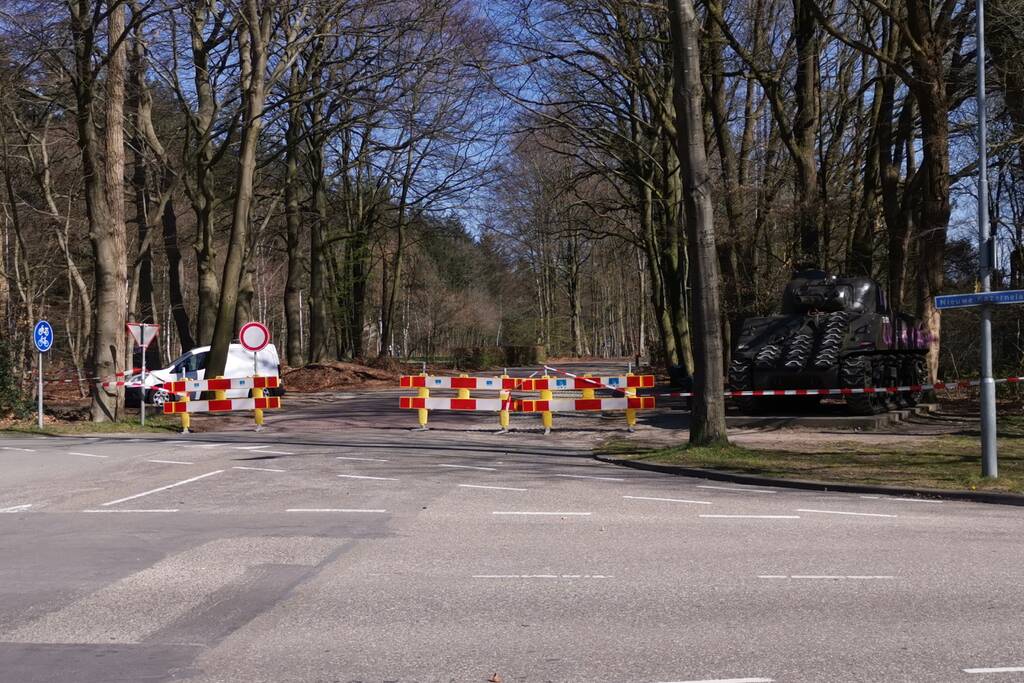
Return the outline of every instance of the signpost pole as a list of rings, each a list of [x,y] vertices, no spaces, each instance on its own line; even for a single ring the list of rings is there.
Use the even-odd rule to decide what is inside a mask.
[[[990,233],[988,213],[987,152],[987,128],[985,80],[984,1],[977,0],[976,14],[977,76],[978,158],[979,171],[978,180],[978,203],[980,282],[982,292],[989,292],[991,288],[991,275],[994,264],[995,249]],[[995,393],[992,366],[991,306],[986,304],[981,307],[981,371],[980,404],[982,466],[982,476],[994,478],[998,476]]]
[[[38,426],[40,430],[43,429],[43,354],[40,350],[38,354],[38,394],[37,398],[38,406]]]
[[[144,345],[142,350],[141,361],[141,377],[140,400],[140,421],[142,426],[145,426],[146,410],[146,346]],[[142,325],[142,335],[144,341],[145,339],[145,324]]]

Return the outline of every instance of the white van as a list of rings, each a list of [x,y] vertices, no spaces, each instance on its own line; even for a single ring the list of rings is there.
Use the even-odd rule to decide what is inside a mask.
[[[145,380],[146,402],[158,406],[171,399],[171,394],[159,387],[162,383],[186,379],[205,380],[205,368],[210,346],[205,346],[192,349],[181,356],[166,368],[154,370],[147,370]],[[277,349],[273,344],[269,344],[262,350],[256,353],[255,364],[253,354],[240,344],[234,343],[230,346],[224,374],[225,378],[250,377],[254,375],[254,366],[257,375],[280,377],[280,364]],[[138,388],[129,388],[126,392],[126,402],[130,405],[139,401]],[[244,398],[249,396],[249,390],[241,389],[226,391],[226,398]],[[283,386],[276,389],[268,390],[267,394],[281,396],[285,394]],[[137,383],[141,381],[141,374],[132,376],[129,380]],[[193,393],[189,398],[198,399],[199,393]]]

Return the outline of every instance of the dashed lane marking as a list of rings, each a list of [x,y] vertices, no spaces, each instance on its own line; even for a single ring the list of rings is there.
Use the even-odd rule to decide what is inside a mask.
[[[105,507],[128,501],[173,488],[222,473],[225,470],[217,470],[184,480],[160,487],[147,491],[111,501],[103,504],[100,506]]]
[[[591,516],[592,512],[559,512],[537,511],[493,511],[492,515],[504,515],[533,516]]]
[[[886,518],[895,518],[899,515],[892,514],[872,513],[828,510],[808,509],[798,509],[797,512],[844,515],[855,516],[881,517]]]
[[[1005,667],[967,668],[961,670],[965,673],[974,674],[1009,673],[1019,673],[1024,672],[1024,666]]]
[[[483,489],[496,490],[515,491],[524,492],[529,490],[524,488],[504,487],[496,486],[478,485],[462,484],[457,485],[464,488]]]
[[[196,463],[182,461],[168,460],[154,459],[150,459],[146,461],[149,462],[165,464],[171,464],[192,465]]]
[[[0,513],[15,513],[25,511],[33,505],[31,504],[23,504],[5,508],[0,508]]]
[[[341,478],[345,478],[367,480],[396,481],[397,481],[397,478],[381,477],[361,475],[353,475],[339,474],[338,477]]]
[[[384,462],[389,462],[389,460],[380,458],[358,457],[340,456],[336,456],[336,459],[355,461],[361,461]]]
[[[311,513],[387,513],[387,509],[357,509],[335,508],[290,508],[285,510],[286,512]]]
[[[73,455],[78,456],[96,458],[108,458],[108,455],[97,454],[93,454],[81,452],[68,452],[69,455]]]
[[[182,447],[187,448],[211,448],[229,445],[229,443],[190,443],[188,444],[182,444]]]
[[[706,505],[710,505],[713,503],[706,501],[702,501],[668,498],[654,497],[634,496],[624,495],[623,499],[639,500],[650,501],[671,502]]]
[[[524,574],[522,575],[473,575],[472,578],[481,579],[575,579],[579,578],[588,579],[604,579],[615,578],[611,575],[589,574],[542,574],[530,575]]]
[[[730,514],[700,514],[700,518],[744,519],[800,519],[800,517],[796,515],[752,515]]]
[[[271,454],[276,455],[293,455],[296,454],[292,452],[278,451],[266,450],[262,450],[261,453]]]
[[[178,512],[180,509],[126,509],[122,508],[118,509],[112,508],[106,509],[87,509],[82,511],[85,513],[171,513]]]
[[[748,677],[744,678],[714,679],[708,679],[684,681],[677,681],[661,682],[664,683],[773,683],[774,679],[757,677]]]
[[[778,492],[774,490],[752,488],[728,487],[724,486],[705,485],[696,485],[696,488],[718,490],[734,492],[749,493],[755,493],[774,494]]]
[[[782,579],[786,580],[790,579],[799,580],[892,580],[897,578],[892,575],[758,575],[758,579]]]
[[[19,448],[20,447],[1,446],[0,450],[6,450],[24,452],[35,452],[35,449]]]
[[[271,472],[285,472],[285,469],[271,468],[258,467],[240,466],[234,466],[233,469],[242,470],[260,471]]]
[[[567,478],[590,479],[597,480],[616,481],[620,482],[626,480],[622,478],[609,477],[586,475],[562,474],[556,474],[552,476]]]
[[[255,450],[269,448],[269,445],[253,445],[251,446],[238,446],[232,447],[236,450]]]
[[[476,466],[472,466],[452,464],[439,464],[438,467],[454,468],[461,469],[467,469],[487,471],[496,471],[496,468],[490,467]]]

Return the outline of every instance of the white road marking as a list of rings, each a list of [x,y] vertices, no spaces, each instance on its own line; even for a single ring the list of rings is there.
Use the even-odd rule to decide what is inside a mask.
[[[68,454],[73,455],[86,457],[99,458],[105,458],[110,457],[106,455],[94,454],[80,452],[68,452]]]
[[[397,481],[397,478],[381,477],[370,476],[360,475],[351,475],[341,474],[337,477],[343,478],[371,480]]]
[[[624,479],[620,478],[597,476],[585,475],[563,474],[556,474],[552,476],[567,478],[590,479],[598,480],[615,481],[625,481]]]
[[[817,579],[824,580],[891,580],[897,577],[890,575],[788,575],[758,575],[758,579],[782,579],[811,580]]]
[[[684,681],[661,682],[664,683],[773,683],[774,679],[757,677],[748,677],[746,678],[712,679],[708,679]]]
[[[468,469],[488,471],[495,471],[497,468],[489,467],[475,466],[471,466],[452,464],[439,464],[438,467],[456,468],[463,469]]]
[[[35,452],[35,450],[33,449],[22,448],[16,447],[4,446],[0,448],[0,449],[5,450],[17,451],[24,452]]]
[[[244,470],[264,471],[271,472],[284,472],[287,471],[283,469],[271,468],[255,467],[241,466],[234,466],[233,469]]]
[[[385,459],[378,458],[358,457],[336,456],[336,459],[356,461],[362,461],[385,462],[389,462],[389,460]]]
[[[538,578],[553,579],[585,578],[586,579],[605,579],[614,577],[609,575],[571,574],[564,574],[560,575],[550,574],[540,574],[536,575],[473,575],[472,578],[485,579],[534,579]]]
[[[294,455],[294,452],[274,451],[268,450],[259,451],[262,453],[277,455]]]
[[[721,486],[709,485],[696,485],[696,488],[719,490],[746,493],[757,493],[774,494],[778,491],[765,489],[745,488]]]
[[[165,464],[171,464],[192,465],[196,463],[182,461],[168,460],[155,459],[151,459],[146,461],[149,462]]]
[[[794,515],[754,515],[704,514],[700,514],[700,518],[713,518],[736,519],[798,519],[801,517]]]
[[[860,498],[865,499],[881,499],[881,496],[877,495],[861,495]]]
[[[970,668],[961,670],[966,673],[973,674],[1004,673],[1019,673],[1024,672],[1024,666],[1019,667],[999,667],[977,668]]]
[[[695,504],[711,505],[712,502],[681,499],[635,496],[624,495],[623,499],[642,500],[650,501],[673,502]]]
[[[234,449],[237,450],[253,450],[264,449],[269,447],[269,445],[255,445],[251,446],[235,446]]]
[[[528,490],[524,488],[504,487],[496,486],[479,485],[458,484],[459,487],[479,489],[501,490],[512,491],[517,491],[524,492]]]
[[[913,498],[898,497],[891,499],[893,500],[901,502],[922,503],[939,504],[943,503],[945,501],[940,500],[921,498]]]
[[[493,511],[492,515],[512,515],[535,516],[589,516],[593,514],[590,512],[555,512],[533,511]]]
[[[82,512],[89,513],[169,513],[178,512],[180,509],[87,509]]]
[[[182,447],[187,448],[212,448],[221,446],[230,445],[227,443],[191,443],[187,444],[182,444]]]
[[[334,512],[347,513],[385,513],[388,511],[384,509],[350,509],[328,508],[290,508],[285,510],[288,512],[326,513]]]
[[[204,474],[147,491],[122,498],[102,504],[103,507],[109,506],[124,502],[166,490],[222,473],[225,470],[217,470]]]
[[[0,513],[15,513],[27,510],[28,508],[32,507],[32,504],[23,504],[5,508],[0,508]]]
[[[798,509],[797,512],[804,512],[824,514],[831,514],[857,516],[882,517],[893,518],[898,516],[894,514],[870,513],[828,510],[808,509]]]

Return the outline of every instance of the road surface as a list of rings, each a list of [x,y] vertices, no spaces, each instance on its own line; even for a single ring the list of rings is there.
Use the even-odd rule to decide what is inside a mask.
[[[496,436],[480,418],[439,417],[432,432],[410,432],[415,414],[394,410],[391,394],[355,394],[269,417],[270,430],[139,437],[0,437],[0,682],[227,681],[273,682],[488,681],[666,682],[671,681],[1024,681],[1024,515],[1020,508],[740,486],[616,468],[589,457],[595,433],[621,429],[621,424],[594,416],[545,438],[535,431]]]

